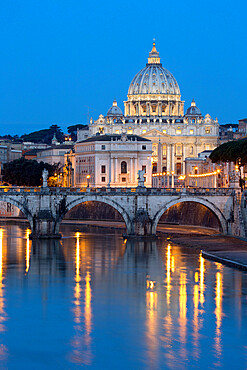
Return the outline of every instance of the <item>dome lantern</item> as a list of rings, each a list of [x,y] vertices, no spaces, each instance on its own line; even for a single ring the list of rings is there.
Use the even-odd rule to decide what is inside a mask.
[[[158,53],[156,49],[155,38],[153,42],[153,47],[151,52],[149,53],[148,64],[160,64],[160,62],[159,51]]]

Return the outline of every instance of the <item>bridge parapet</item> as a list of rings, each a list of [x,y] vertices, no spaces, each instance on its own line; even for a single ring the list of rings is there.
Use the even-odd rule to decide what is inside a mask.
[[[40,187],[0,187],[0,193],[17,194],[24,194],[29,193],[34,194],[38,193],[43,194],[70,195],[71,193],[80,195],[95,194],[100,194],[104,195],[107,194],[112,195],[117,194],[117,195],[121,194],[132,195],[136,194],[155,195],[185,195],[183,194],[189,195],[193,194],[200,195],[215,195],[220,196],[226,195],[230,196],[235,194],[235,190],[230,188],[137,188],[128,188],[124,187],[122,188],[118,187],[114,188],[84,188],[48,187],[44,188]]]
[[[172,206],[182,202],[196,202],[205,206],[215,214],[219,221],[225,234],[242,235],[239,212],[237,208],[235,190],[230,188],[130,188],[126,187],[120,188],[66,188],[60,187],[56,188],[42,187],[0,187],[0,201],[10,202],[21,210],[29,220],[33,233],[37,237],[53,237],[58,236],[60,223],[67,212],[77,205],[91,201],[101,202],[113,207],[121,214],[125,222],[128,234],[133,235],[155,235],[158,222],[163,213]]]

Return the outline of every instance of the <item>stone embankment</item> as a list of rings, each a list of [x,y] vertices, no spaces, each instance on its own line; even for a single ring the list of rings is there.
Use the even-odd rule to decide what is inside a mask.
[[[182,246],[190,247],[198,250],[202,251],[203,257],[229,266],[236,267],[243,270],[247,270],[247,241],[234,237],[227,236],[223,236],[219,234],[209,235],[198,235],[194,234],[188,235],[177,235],[171,235],[171,241]]]

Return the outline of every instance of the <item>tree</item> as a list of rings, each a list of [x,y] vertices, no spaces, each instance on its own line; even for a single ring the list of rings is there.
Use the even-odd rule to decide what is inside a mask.
[[[53,136],[54,136],[55,133],[57,139],[59,142],[63,142],[64,138],[64,135],[60,127],[56,125],[51,125],[49,129],[45,129],[33,132],[29,134],[22,135],[22,139],[25,141],[29,141],[37,143],[42,143],[51,144]]]
[[[243,165],[247,163],[247,138],[246,138],[235,141],[230,141],[221,145],[215,149],[214,150],[209,156],[213,163],[220,162],[233,162],[238,164],[239,165]]]
[[[48,170],[49,176],[53,175],[57,169],[57,165],[52,165],[42,162],[39,163],[35,160],[28,160],[23,157],[14,161],[4,164],[3,173],[3,181],[8,183],[12,185],[23,186],[38,186],[42,185],[42,172],[45,168]]]
[[[73,141],[76,141],[77,139],[77,129],[87,129],[88,127],[88,125],[80,124],[76,124],[74,125],[68,126],[67,128],[68,132],[70,135]]]

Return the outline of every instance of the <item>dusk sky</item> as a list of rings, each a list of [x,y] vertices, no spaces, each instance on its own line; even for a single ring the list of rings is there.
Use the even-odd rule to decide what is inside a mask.
[[[65,131],[67,126],[78,123],[87,123],[88,107],[93,118],[106,113],[115,97],[122,110],[130,82],[137,72],[146,65],[148,54],[152,48],[152,40],[156,37],[156,44],[163,66],[169,70],[177,80],[187,110],[193,97],[204,115],[208,112],[213,118],[218,117],[220,123],[237,123],[238,119],[247,118],[247,24],[246,19],[247,1],[172,1],[127,1],[47,0],[9,0],[1,2],[0,24],[1,44],[0,74],[1,78],[0,121],[0,134],[22,134],[48,127],[52,124],[59,124]]]

